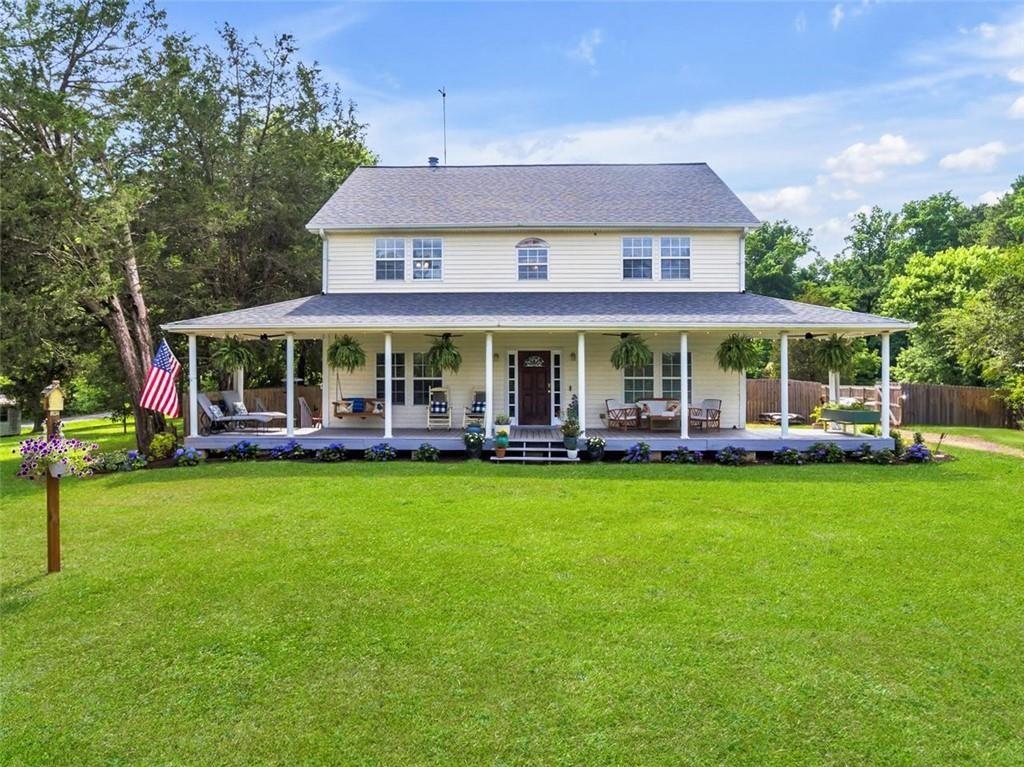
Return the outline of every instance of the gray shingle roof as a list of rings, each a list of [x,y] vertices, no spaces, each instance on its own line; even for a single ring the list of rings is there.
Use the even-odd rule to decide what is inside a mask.
[[[900,320],[745,293],[629,292],[540,292],[456,293],[408,293],[325,294],[166,324],[162,327],[170,331],[317,330],[375,328],[412,329],[501,328],[700,328],[892,330],[908,329],[911,325]]]
[[[757,226],[758,220],[706,163],[687,164],[563,165],[400,167],[361,167],[355,170],[306,226],[311,230],[334,229],[472,227],[504,227],[719,226]]]

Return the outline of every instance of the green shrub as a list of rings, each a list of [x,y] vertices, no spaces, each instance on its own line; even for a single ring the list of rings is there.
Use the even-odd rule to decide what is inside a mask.
[[[810,446],[806,453],[806,460],[811,463],[841,463],[845,458],[845,453],[836,443],[816,442]]]
[[[167,432],[163,432],[154,436],[150,444],[149,455],[152,460],[162,460],[168,458],[173,454],[176,444],[175,436],[171,433]]]
[[[347,451],[343,443],[339,442],[334,442],[316,451],[316,460],[322,462],[340,462],[346,460],[347,455]]]
[[[232,461],[242,461],[255,460],[258,455],[258,448],[256,444],[248,440],[242,440],[231,445],[224,450],[224,455],[227,460]]]
[[[397,451],[387,443],[380,443],[364,450],[364,459],[373,462],[387,462],[397,459]]]
[[[93,469],[99,472],[119,472],[134,471],[145,467],[147,463],[145,457],[135,450],[114,450],[97,454]]]
[[[436,447],[426,442],[420,445],[412,454],[413,461],[430,462],[438,462],[441,451]]]

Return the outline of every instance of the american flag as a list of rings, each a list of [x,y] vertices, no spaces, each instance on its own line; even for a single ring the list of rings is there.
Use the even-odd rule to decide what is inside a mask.
[[[163,339],[154,357],[152,365],[148,373],[140,401],[140,406],[176,418],[180,413],[180,404],[176,384],[176,379],[182,367],[173,354],[167,342]]]

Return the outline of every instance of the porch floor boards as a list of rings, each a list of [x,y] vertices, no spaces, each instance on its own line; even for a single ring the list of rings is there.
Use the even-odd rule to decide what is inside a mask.
[[[684,447],[694,450],[717,450],[729,445],[757,451],[773,451],[785,446],[799,449],[815,442],[834,442],[850,452],[866,442],[876,449],[893,446],[893,439],[803,429],[792,430],[784,439],[777,428],[727,429],[710,432],[692,432],[688,439],[681,439],[678,433],[632,429],[625,431],[602,428],[588,428],[587,436],[601,436],[607,441],[606,451],[620,452],[640,441],[646,442],[654,450],[668,450]],[[383,428],[296,428],[293,437],[306,449],[317,449],[334,442],[341,442],[349,449],[360,450],[384,441]],[[186,437],[186,444],[201,449],[223,449],[242,439],[249,439],[265,450],[289,441],[284,429],[246,429],[196,437]],[[461,429],[441,430],[421,428],[395,428],[394,436],[386,441],[397,450],[413,450],[426,441],[443,451],[460,451],[464,449]],[[562,442],[562,436],[558,427],[512,427],[511,441],[530,442]],[[489,439],[486,446],[490,450],[491,443]]]

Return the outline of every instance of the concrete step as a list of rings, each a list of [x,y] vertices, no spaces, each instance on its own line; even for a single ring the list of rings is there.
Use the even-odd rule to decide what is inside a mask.
[[[556,456],[510,456],[506,455],[503,459],[496,456],[491,456],[490,460],[494,462],[537,463],[541,462],[546,463],[575,463],[579,462],[579,458],[569,458],[565,456],[560,457]]]

